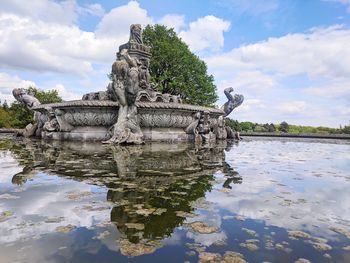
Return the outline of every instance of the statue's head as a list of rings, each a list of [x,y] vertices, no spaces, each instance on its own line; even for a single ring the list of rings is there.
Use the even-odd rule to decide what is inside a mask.
[[[136,43],[143,44],[142,37],[142,32],[141,25],[139,24],[132,24],[130,27],[130,37],[129,41],[132,42]]]
[[[16,88],[12,91],[13,95],[17,101],[21,101],[22,100],[22,96],[27,93],[26,92],[23,88]]]
[[[136,32],[141,32],[141,28],[142,30],[141,25],[142,24],[132,24],[130,27],[130,31],[131,33]]]

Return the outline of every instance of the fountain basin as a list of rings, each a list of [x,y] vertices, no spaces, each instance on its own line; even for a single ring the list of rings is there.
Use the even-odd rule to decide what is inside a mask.
[[[109,129],[117,122],[119,105],[117,101],[85,100],[77,100],[75,101],[68,101],[60,103],[43,104],[33,107],[33,110],[40,112],[44,115],[54,114],[59,126],[58,130],[50,132],[46,131],[42,132],[42,136],[47,138],[67,140],[95,140],[97,141],[109,139]],[[189,140],[193,139],[193,134],[187,134],[184,129],[195,121],[195,113],[208,113],[210,126],[213,127],[217,124],[219,116],[223,116],[224,112],[219,109],[179,103],[153,102],[147,102],[137,101],[136,105],[138,109],[138,118],[145,140],[152,141],[174,141]]]

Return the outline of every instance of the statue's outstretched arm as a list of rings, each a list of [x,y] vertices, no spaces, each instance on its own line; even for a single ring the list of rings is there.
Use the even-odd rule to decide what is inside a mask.
[[[233,101],[233,98],[231,92],[233,92],[234,89],[231,87],[224,89],[224,93],[229,101]]]

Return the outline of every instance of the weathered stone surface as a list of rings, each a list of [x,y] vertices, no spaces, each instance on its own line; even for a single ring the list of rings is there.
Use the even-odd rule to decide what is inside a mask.
[[[221,108],[225,113],[224,117],[228,116],[233,110],[234,109],[239,106],[243,103],[244,97],[243,95],[236,94],[233,96],[232,97],[233,88],[231,87],[224,89],[224,92],[228,100]]]

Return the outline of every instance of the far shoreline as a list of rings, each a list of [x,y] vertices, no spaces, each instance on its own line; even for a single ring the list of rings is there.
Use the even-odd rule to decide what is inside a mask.
[[[337,139],[350,140],[350,135],[348,134],[323,134],[311,133],[307,133],[301,134],[303,133],[298,134],[290,133],[279,133],[259,132],[240,132],[240,136],[243,137],[245,136],[250,137],[274,137],[295,138],[306,138],[327,139]]]

